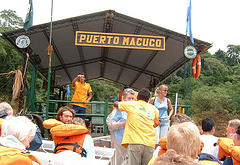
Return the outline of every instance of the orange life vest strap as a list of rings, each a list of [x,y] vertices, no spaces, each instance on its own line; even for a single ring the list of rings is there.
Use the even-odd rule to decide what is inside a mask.
[[[86,157],[87,156],[87,152],[86,151],[82,146],[78,144],[78,142],[74,143],[61,143],[56,145],[55,150],[54,152],[57,153],[58,151],[65,150],[69,150],[69,148],[63,148],[65,147],[61,148],[58,147],[62,146],[60,147],[65,146],[73,146],[73,150],[71,151],[79,153],[82,157]],[[77,150],[78,148],[78,152]]]

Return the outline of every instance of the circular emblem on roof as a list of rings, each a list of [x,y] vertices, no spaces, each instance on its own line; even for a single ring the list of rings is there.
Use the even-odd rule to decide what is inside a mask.
[[[17,37],[15,43],[16,41],[16,46],[20,48],[26,48],[30,45],[30,41],[29,37],[25,35],[22,35]]]
[[[190,58],[188,59],[192,59],[196,57],[197,53],[197,51],[193,46],[189,45],[185,47],[184,52],[185,57]]]

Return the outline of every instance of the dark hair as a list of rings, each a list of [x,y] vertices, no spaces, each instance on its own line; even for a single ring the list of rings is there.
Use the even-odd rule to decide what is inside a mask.
[[[82,76],[86,77],[85,74],[80,72],[78,75],[84,75]]]
[[[60,121],[60,116],[64,115],[63,114],[63,112],[68,111],[70,111],[72,114],[74,119],[76,113],[74,112],[76,111],[67,106],[64,106],[59,108],[58,113],[56,117],[56,120]]]
[[[240,125],[237,129],[236,133],[239,135],[240,135]]]
[[[142,88],[139,92],[137,96],[137,100],[145,100],[143,101],[148,102],[151,95],[150,91],[148,89],[144,88]]]
[[[208,132],[212,130],[213,126],[215,129],[215,124],[214,120],[209,118],[206,118],[202,120],[202,129],[204,132]]]

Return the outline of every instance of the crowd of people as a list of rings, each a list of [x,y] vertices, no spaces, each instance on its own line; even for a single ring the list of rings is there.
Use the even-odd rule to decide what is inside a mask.
[[[233,165],[240,164],[240,120],[236,119],[230,120],[226,129],[226,133],[227,137],[215,137],[216,124],[213,119],[209,118],[203,119],[201,125],[201,131],[190,117],[184,114],[174,114],[173,107],[169,98],[167,98],[168,89],[167,85],[160,85],[155,91],[154,98],[148,89],[144,88],[137,92],[126,86],[114,101],[114,108],[108,116],[106,120],[111,138],[111,145],[115,150],[116,165],[196,165],[194,164]],[[55,148],[54,153],[64,156],[69,155],[73,157],[77,155],[91,159],[95,159],[95,149],[93,139],[85,123],[86,115],[86,104],[89,103],[92,97],[92,90],[90,84],[86,83],[84,74],[79,74],[72,82],[74,93],[72,100],[72,107],[67,106],[60,107],[55,118],[46,119],[43,123],[44,127],[49,130],[51,137],[54,142]],[[0,158],[1,164],[41,164],[38,158],[30,153],[29,150],[38,150],[42,144],[42,139],[40,130],[31,120],[24,116],[14,116],[14,112],[10,104],[3,102],[0,105]]]
[[[197,126],[193,120],[188,116],[184,114],[173,114],[173,108],[170,99],[166,97],[169,88],[165,85],[160,85],[155,91],[154,97],[150,97],[151,93],[146,89],[141,89],[138,93],[137,99],[132,101],[122,98],[122,101],[113,103],[116,107],[108,117],[107,121],[112,137],[113,148],[116,148],[116,154],[118,155],[117,164],[144,165],[193,165],[197,164],[228,165],[234,165],[240,162],[240,120],[236,119],[229,121],[226,132],[227,138],[214,136],[216,125],[213,119],[209,118],[202,119],[201,127],[201,131]],[[117,120],[113,115],[121,110],[121,116],[119,114]],[[126,92],[133,89],[128,88],[123,90],[122,95]],[[121,137],[122,141],[117,140],[116,136]],[[120,133],[119,135],[119,130],[125,130]],[[121,146],[115,144],[117,141]]]

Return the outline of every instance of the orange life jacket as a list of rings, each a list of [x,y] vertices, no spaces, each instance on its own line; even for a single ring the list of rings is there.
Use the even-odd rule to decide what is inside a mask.
[[[59,125],[52,128],[51,129],[50,131],[52,135],[55,145],[55,153],[59,153],[66,150],[70,150],[77,153],[81,154],[84,157],[86,157],[86,153],[87,154],[84,148],[82,147],[84,142],[85,137],[89,132],[90,131],[86,128],[80,125],[70,124],[62,124],[64,125]]]
[[[231,155],[233,162],[234,165],[240,165],[240,146],[234,146],[233,148],[232,146]]]
[[[63,125],[64,123],[55,119],[46,119],[48,120],[44,120],[43,123],[44,128],[49,129],[53,128],[54,127],[59,125]]]
[[[41,165],[41,162],[34,156],[27,153],[25,153],[18,149],[6,147],[4,146],[0,146],[0,159],[1,165],[32,165],[32,160],[40,165]]]
[[[163,154],[167,151],[167,137],[162,137],[161,139],[160,137],[159,143],[161,147],[161,148],[158,153],[158,157],[159,156]]]
[[[229,138],[222,137],[218,139],[219,150],[219,154],[218,159],[220,160],[224,160],[226,158],[231,156],[231,152],[232,148],[234,145],[234,144],[233,140]]]
[[[118,101],[122,101],[122,99],[123,91],[121,91],[118,95]]]
[[[159,143],[161,147],[161,148],[158,153],[158,157],[159,156],[163,154],[167,151],[167,137],[162,137],[161,139],[160,137]],[[201,149],[201,151],[204,146],[204,144],[201,140],[201,147],[200,145]]]

